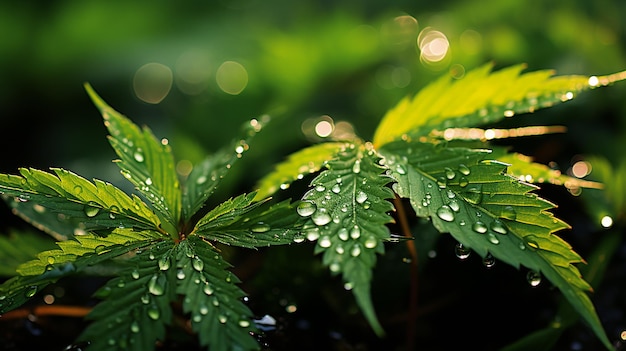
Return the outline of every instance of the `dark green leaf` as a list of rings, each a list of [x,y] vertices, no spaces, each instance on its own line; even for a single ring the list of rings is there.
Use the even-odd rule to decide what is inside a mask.
[[[391,236],[386,224],[393,221],[388,212],[392,210],[392,205],[386,200],[394,195],[385,185],[392,179],[382,174],[383,170],[376,162],[380,159],[369,144],[363,145],[346,144],[344,148],[326,165],[327,169],[317,176],[311,183],[312,189],[306,193],[298,207],[298,213],[305,217],[310,217],[307,233],[308,240],[317,240],[316,253],[324,253],[323,262],[334,274],[341,273],[348,286],[351,287],[358,303],[373,329],[379,334],[384,333],[375,315],[370,295],[370,285],[372,277],[372,269],[376,262],[376,253],[384,253],[383,242]]]

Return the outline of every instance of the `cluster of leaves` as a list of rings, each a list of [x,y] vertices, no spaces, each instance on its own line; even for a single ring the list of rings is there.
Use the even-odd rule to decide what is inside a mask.
[[[67,170],[53,169],[49,172],[22,168],[19,175],[0,174],[0,190],[19,215],[60,240],[56,249],[40,252],[36,259],[18,266],[17,275],[0,286],[0,314],[17,308],[43,288],[65,276],[86,271],[101,264],[114,262],[120,270],[95,294],[103,299],[88,316],[93,321],[78,339],[91,343],[90,349],[126,348],[140,350],[153,348],[157,340],[162,339],[173,317],[172,302],[179,301],[202,345],[212,350],[259,349],[254,336],[258,331],[228,263],[222,257],[219,245],[233,245],[250,248],[315,240],[315,249],[332,274],[340,274],[376,333],[384,333],[376,316],[369,290],[378,253],[383,255],[386,242],[394,239],[388,225],[394,221],[391,198],[407,198],[417,216],[429,218],[439,231],[450,233],[459,243],[459,251],[465,253],[471,249],[485,259],[498,259],[518,268],[522,266],[552,282],[608,349],[610,344],[587,293],[591,288],[575,266],[584,260],[554,233],[569,226],[548,212],[554,205],[536,195],[529,179],[582,186],[578,181],[553,172],[525,158],[488,145],[488,139],[505,131],[476,129],[482,125],[570,100],[580,91],[614,82],[622,77],[553,77],[549,70],[522,74],[522,65],[493,72],[488,64],[455,81],[443,76],[413,97],[405,98],[384,117],[371,143],[357,138],[317,144],[294,153],[259,183],[257,192],[236,196],[209,210],[203,206],[235,162],[247,151],[250,139],[263,127],[263,121],[253,120],[245,126],[244,137],[195,166],[187,178],[179,179],[167,139],[158,140],[147,127],[140,128],[104,103],[89,86],[85,86],[102,115],[123,176],[135,186],[139,195],[129,195],[109,183],[99,180],[89,181]],[[270,202],[268,196],[308,173],[316,175],[300,202]]]
[[[223,258],[217,243],[251,248],[291,243],[299,232],[299,218],[293,205],[287,201],[274,204],[267,201],[253,201],[255,193],[243,194],[228,200],[208,211],[202,209],[204,204],[234,163],[248,148],[248,142],[262,127],[262,121],[252,120],[245,128],[244,137],[197,165],[182,184],[176,172],[170,148],[166,139],[158,140],[147,127],[142,129],[104,103],[90,87],[85,86],[102,115],[110,134],[110,143],[119,157],[118,164],[124,177],[130,181],[151,207],[137,195],[128,195],[109,183],[98,180],[89,181],[67,170],[53,168],[51,173],[33,169],[20,169],[20,175],[0,175],[0,190],[19,215],[58,238],[70,238],[57,244],[59,248],[40,252],[35,259],[16,268],[19,275],[8,280],[0,288],[0,314],[19,306],[47,285],[70,274],[79,273],[99,264],[114,261],[121,269],[95,295],[103,299],[87,317],[94,320],[79,338],[95,350],[114,347],[142,350],[153,349],[156,341],[164,338],[166,325],[170,324],[173,316],[172,303],[182,297],[182,311],[190,317],[192,330],[198,333],[201,344],[213,350],[255,349],[259,347],[254,335],[257,331],[252,313],[242,300],[244,293],[235,285],[240,281],[227,269],[231,266]]]
[[[376,261],[376,255],[384,252],[384,242],[393,239],[387,224],[393,220],[389,212],[394,208],[387,200],[395,196],[408,199],[416,215],[430,219],[438,231],[449,233],[458,241],[457,251],[461,257],[473,250],[486,260],[498,259],[517,268],[524,265],[529,271],[530,279],[537,283],[543,275],[558,288],[607,348],[611,347],[588,294],[592,287],[582,278],[576,264],[585,262],[568,244],[554,233],[569,226],[548,211],[556,206],[533,193],[537,188],[531,181],[548,182],[570,186],[598,186],[556,172],[525,157],[487,144],[494,136],[543,132],[550,127],[514,131],[474,128],[573,99],[581,91],[624,79],[619,75],[602,77],[558,76],[547,70],[522,74],[523,64],[492,72],[492,65],[486,65],[467,73],[461,81],[445,76],[427,86],[414,97],[407,97],[387,113],[377,128],[372,142],[355,140],[317,144],[292,154],[260,183],[258,196],[263,197],[302,177],[302,173],[322,171],[312,182],[298,209],[299,214],[309,219],[305,226],[308,240],[317,240],[315,253],[323,253],[323,262],[333,274],[341,274],[373,328],[379,334],[383,333],[370,298],[371,271]]]

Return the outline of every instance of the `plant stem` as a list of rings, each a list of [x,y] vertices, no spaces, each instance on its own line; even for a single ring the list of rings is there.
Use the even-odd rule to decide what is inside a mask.
[[[408,350],[414,350],[416,320],[418,312],[418,259],[414,241],[412,240],[407,240],[406,243],[410,258],[410,284],[409,307],[409,312],[407,321],[406,348]],[[394,204],[402,233],[407,239],[411,239],[412,235],[401,198],[396,195],[394,199]]]

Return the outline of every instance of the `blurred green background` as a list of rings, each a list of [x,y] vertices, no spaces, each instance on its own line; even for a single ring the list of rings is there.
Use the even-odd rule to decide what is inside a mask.
[[[183,1],[54,1],[42,2],[0,1],[0,144],[0,173],[15,173],[18,167],[64,167],[89,178],[98,177],[130,190],[111,161],[115,156],[108,144],[100,117],[82,87],[86,81],[112,106],[140,124],[147,124],[158,137],[168,138],[183,174],[188,166],[236,137],[242,122],[268,114],[274,119],[255,140],[244,160],[237,164],[218,196],[228,196],[251,190],[256,182],[289,153],[326,137],[320,122],[333,126],[335,132],[353,132],[369,140],[379,120],[401,97],[412,94],[441,74],[461,78],[466,71],[491,61],[497,68],[525,62],[529,70],[554,69],[557,74],[601,75],[626,70],[626,1],[532,0],[387,1],[289,1],[285,0]],[[398,268],[406,254],[400,245],[379,262],[382,275],[374,283],[392,284],[389,273],[403,283],[374,288],[383,323],[397,330],[381,341],[366,335],[369,331],[361,322],[351,325],[350,318],[360,318],[349,295],[317,264],[311,248],[256,253],[273,265],[246,278],[252,280],[246,288],[257,298],[254,312],[284,315],[285,330],[269,337],[268,346],[274,349],[329,349],[347,350],[404,349],[404,328],[397,314],[405,300],[408,277],[405,266]],[[423,246],[422,281],[425,309],[416,343],[426,349],[446,349],[472,345],[486,350],[498,348],[549,322],[556,294],[548,290],[513,295],[512,290],[526,290],[522,273],[501,266],[489,272],[477,262],[459,264],[451,254],[454,243],[445,237]],[[626,83],[586,93],[569,103],[503,122],[500,126],[565,124],[567,134],[503,141],[518,151],[567,171],[574,163],[592,155],[605,159],[609,182],[612,168],[626,163],[623,156],[626,145]],[[624,212],[613,204],[625,194],[574,197],[565,190],[548,186],[544,195],[562,205],[557,213],[575,227],[565,238],[585,257],[606,232],[599,225],[597,207],[615,217],[614,231],[623,229]],[[618,343],[620,332],[626,328],[624,286],[626,253],[622,239],[604,281],[612,288],[599,289],[596,295],[610,338]],[[593,337],[581,327],[558,345],[565,350],[594,344]],[[481,286],[511,298],[492,307]],[[1,230],[21,225],[3,206]],[[318,313],[295,318],[288,308],[294,300],[304,310]],[[476,336],[462,327],[484,322],[484,329]],[[292,264],[293,257],[310,257],[300,264]],[[529,304],[539,306],[529,314]],[[345,313],[338,321],[333,313]],[[239,261],[250,262],[240,254]]]

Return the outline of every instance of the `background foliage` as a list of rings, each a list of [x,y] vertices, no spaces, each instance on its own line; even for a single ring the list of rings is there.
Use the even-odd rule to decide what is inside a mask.
[[[456,76],[492,60],[497,68],[525,62],[530,70],[555,69],[558,74],[606,74],[626,68],[626,31],[620,14],[626,13],[626,4],[618,1],[453,1],[426,3],[412,1],[378,2],[308,2],[239,0],[211,2],[71,1],[0,3],[0,99],[2,128],[0,172],[13,174],[18,167],[61,167],[124,186],[104,134],[102,123],[82,88],[87,80],[109,101],[139,124],[147,123],[157,136],[167,135],[178,159],[195,162],[229,142],[243,121],[268,112],[275,120],[260,134],[228,182],[219,189],[223,199],[233,193],[249,192],[256,182],[288,154],[321,138],[313,129],[320,120],[333,121],[337,131],[356,128],[360,136],[369,137],[387,109],[444,73]],[[624,240],[623,183],[626,109],[624,84],[607,89],[586,93],[572,102],[519,118],[514,124],[566,125],[568,133],[506,140],[513,149],[566,172],[579,161],[587,160],[593,169],[586,179],[602,180],[611,191],[584,190],[576,197],[560,187],[543,186],[541,195],[560,205],[556,213],[574,228],[561,234],[584,257],[605,256],[606,272],[598,279],[592,296],[610,339],[619,342],[625,323],[626,246]],[[392,245],[377,263],[372,294],[388,337],[379,339],[370,333],[349,292],[328,274],[308,245],[248,253],[233,249],[228,260],[235,263],[254,312],[274,315],[279,325],[265,340],[272,349],[346,349],[400,349],[404,346],[409,267],[401,264],[408,255],[404,245]],[[420,252],[419,311],[415,343],[425,348],[439,348],[452,334],[465,345],[479,345],[485,349],[497,349],[549,324],[556,313],[558,294],[545,284],[530,290],[523,274],[501,263],[487,270],[478,258],[460,262],[454,255],[454,240],[434,236],[417,220],[412,224]],[[0,337],[22,347],[27,343],[67,346],[81,325],[65,319],[32,322],[6,327]],[[160,104],[148,104],[137,97],[133,78],[147,62],[169,66],[175,84]],[[450,44],[446,57],[436,64],[425,63],[415,42],[430,29],[442,32]],[[70,282],[50,292],[60,304],[84,304],[77,291],[92,293],[99,282]],[[593,335],[580,325],[565,332],[555,348],[566,350],[597,346]],[[3,235],[28,229],[2,204],[0,227]],[[478,321],[485,325],[485,333],[474,333],[468,326]],[[229,67],[233,70],[229,86],[218,83]],[[600,219],[609,214],[615,223],[608,229],[601,227]],[[245,69],[248,84],[237,94],[241,81],[241,66]],[[503,121],[496,126],[506,128],[511,121]],[[54,326],[71,325],[62,332]]]

